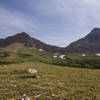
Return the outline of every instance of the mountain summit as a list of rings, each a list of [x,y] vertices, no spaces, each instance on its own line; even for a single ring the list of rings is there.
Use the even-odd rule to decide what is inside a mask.
[[[100,28],[94,28],[86,37],[89,43],[100,43]]]
[[[24,48],[22,47],[27,48],[31,48],[42,49],[48,52],[61,52],[62,50],[62,48],[56,46],[52,46],[44,43],[32,37],[26,33],[24,32],[20,33],[19,33],[15,35],[8,37],[4,39],[0,39],[0,48],[4,48],[14,50],[21,48]]]
[[[100,53],[100,28],[94,28],[90,33],[83,38],[78,40],[79,41],[76,41],[72,43],[67,47],[66,47],[64,51],[66,52],[77,53]]]
[[[82,38],[70,44],[68,47],[64,48],[59,47],[50,45],[44,43],[39,40],[36,39],[32,37],[26,33],[24,32],[16,34],[17,35],[10,36],[4,39],[0,39],[0,48],[3,49],[7,49],[14,50],[22,48],[32,48],[41,49],[48,52],[57,53],[100,53],[100,28],[94,28],[89,34]]]

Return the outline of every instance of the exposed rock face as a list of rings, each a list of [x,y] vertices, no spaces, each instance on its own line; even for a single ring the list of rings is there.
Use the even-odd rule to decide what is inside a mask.
[[[64,52],[78,53],[100,53],[100,28],[96,28],[94,29],[87,35],[83,38],[78,40],[79,41],[76,41],[72,43],[67,47],[64,49]]]

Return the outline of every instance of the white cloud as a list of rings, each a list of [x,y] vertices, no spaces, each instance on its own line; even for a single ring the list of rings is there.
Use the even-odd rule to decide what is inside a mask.
[[[82,37],[93,28],[96,27],[100,27],[100,17],[99,19],[100,13],[100,0],[24,0],[23,4],[24,10],[25,10],[29,11],[29,15],[24,14],[19,11],[17,11],[6,9],[0,5],[0,35],[4,36],[1,33],[5,33],[3,34],[10,33],[15,33],[15,30],[19,32],[23,31],[31,33],[31,36],[34,32],[36,28],[36,34],[35,34],[38,39],[42,40],[47,43],[59,45],[63,46],[62,45],[64,44],[65,46],[71,42],[77,39]],[[44,17],[43,21],[41,21],[43,17]],[[53,19],[53,18],[57,18],[57,20],[55,19]],[[35,17],[31,18],[35,15]],[[36,18],[38,21],[35,20],[35,19]],[[63,34],[61,35],[59,35],[59,34]],[[52,22],[52,18],[53,20]],[[38,24],[38,28],[37,26]],[[55,35],[53,35],[54,33]],[[58,35],[57,37],[57,33]],[[57,22],[58,21],[60,22]]]
[[[35,19],[27,15],[17,11],[6,9],[2,6],[0,6],[0,36],[5,37],[5,36],[13,34],[19,32],[23,32],[23,31],[31,33],[32,31],[34,33],[36,26],[37,28],[35,21]]]
[[[62,16],[63,18],[68,19],[72,22],[78,27],[76,28],[82,28],[91,27],[100,26],[100,19],[99,21],[100,17],[99,19],[100,13],[99,14],[100,8],[100,0],[39,0],[40,2],[40,3],[36,5],[36,9],[41,12],[40,13],[40,14],[49,15],[57,15],[57,14]]]
[[[65,20],[65,23],[69,24],[71,23],[74,25],[68,25],[71,27],[67,27],[67,25],[63,26],[65,29],[68,28],[72,30],[70,32],[66,31],[65,31],[68,38],[66,38],[66,41],[63,35],[66,35],[64,34],[62,34],[62,38],[60,37],[59,41],[56,39],[53,40],[58,42],[55,43],[57,44],[64,43],[68,41],[72,42],[73,41],[79,38],[80,38],[85,35],[89,33],[88,32],[92,29],[96,27],[100,27],[100,0],[37,0],[40,2],[38,3],[37,3],[36,7],[33,7],[41,14],[39,15],[48,16],[46,17],[51,16],[56,16],[56,15],[61,19]],[[68,43],[70,42],[66,43],[66,44],[70,44]],[[59,31],[58,34],[60,34]],[[32,7],[31,5],[30,7]],[[68,21],[69,19],[69,23]],[[75,38],[76,37],[78,38]],[[61,42],[62,41],[64,42]]]

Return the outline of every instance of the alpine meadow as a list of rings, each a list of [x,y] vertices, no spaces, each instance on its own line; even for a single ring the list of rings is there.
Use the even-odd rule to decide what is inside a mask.
[[[100,17],[99,19],[100,13],[100,0],[42,0],[0,0],[0,100],[100,100],[100,27]]]

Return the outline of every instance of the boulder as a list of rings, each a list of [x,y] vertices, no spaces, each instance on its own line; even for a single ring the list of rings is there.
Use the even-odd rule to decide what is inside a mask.
[[[37,70],[35,69],[30,68],[29,67],[28,72],[32,74],[37,74]]]
[[[20,100],[30,100],[30,99],[25,93],[21,98]]]

